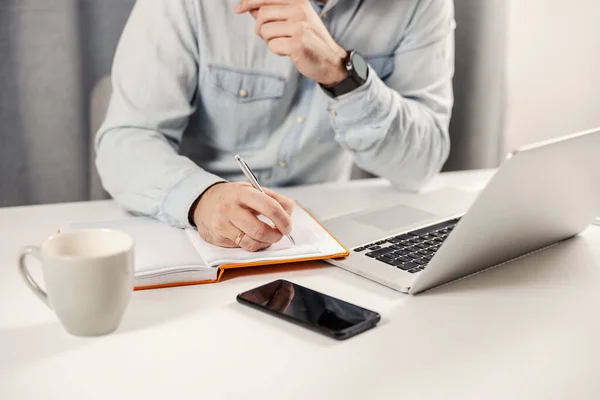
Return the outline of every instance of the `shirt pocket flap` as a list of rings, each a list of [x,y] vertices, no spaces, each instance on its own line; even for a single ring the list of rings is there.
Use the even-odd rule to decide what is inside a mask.
[[[212,85],[235,98],[241,102],[248,102],[265,99],[276,99],[283,96],[286,82],[284,77],[254,70],[244,70],[234,69],[227,67],[211,65],[209,68],[209,81]]]

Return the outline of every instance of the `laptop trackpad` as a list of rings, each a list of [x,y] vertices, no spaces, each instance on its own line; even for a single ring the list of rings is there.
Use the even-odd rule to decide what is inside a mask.
[[[369,225],[383,231],[390,231],[409,225],[435,217],[435,215],[412,207],[401,205],[396,205],[381,210],[377,210],[369,213],[360,215],[354,218],[353,219],[359,223]]]

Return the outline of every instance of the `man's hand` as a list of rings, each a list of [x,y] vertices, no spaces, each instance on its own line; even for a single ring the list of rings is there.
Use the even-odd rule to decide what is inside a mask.
[[[292,229],[291,213],[293,208],[293,200],[264,188],[265,193],[260,192],[247,183],[219,183],[206,190],[200,198],[193,213],[193,218],[201,237],[208,242],[223,247],[241,247],[249,251],[256,251],[266,248],[280,240],[282,236],[290,233]],[[262,215],[275,223],[275,228],[258,219],[257,215]]]
[[[250,12],[256,20],[256,33],[266,41],[271,51],[279,56],[289,56],[296,66],[299,72],[305,76],[319,83],[326,85],[338,84],[348,75],[343,63],[347,52],[337,44],[331,36],[308,0],[242,0],[233,10],[239,14]]]

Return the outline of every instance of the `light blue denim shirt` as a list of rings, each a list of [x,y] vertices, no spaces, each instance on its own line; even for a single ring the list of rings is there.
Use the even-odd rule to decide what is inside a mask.
[[[264,185],[273,187],[347,179],[353,162],[368,171],[388,179],[401,190],[416,190],[440,170],[449,152],[448,126],[453,102],[452,79],[454,68],[454,13],[452,0],[331,0],[319,12],[326,27],[341,47],[358,51],[369,63],[369,79],[359,89],[335,99],[329,98],[316,83],[302,76],[289,58],[272,54],[263,40],[255,34],[255,20],[249,15],[237,15],[232,10],[239,0],[138,0],[127,23],[116,51],[112,74],[113,92],[106,118],[96,137],[97,166],[104,187],[122,207],[137,214],[148,215],[179,227],[188,226],[188,211],[193,202],[206,188],[219,181],[244,179],[233,157],[238,152],[255,171]]]

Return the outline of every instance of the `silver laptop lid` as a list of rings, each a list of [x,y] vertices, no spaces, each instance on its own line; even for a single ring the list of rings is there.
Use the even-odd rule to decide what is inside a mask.
[[[510,154],[427,266],[411,287],[410,293],[417,293],[469,275],[550,245],[580,233],[593,221],[600,209],[600,129],[595,129],[524,147]]]

